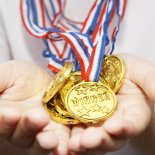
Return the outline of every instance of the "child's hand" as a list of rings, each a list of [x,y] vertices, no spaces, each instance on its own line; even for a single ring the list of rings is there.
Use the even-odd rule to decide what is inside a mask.
[[[17,61],[10,61],[0,65],[0,154],[11,155],[46,155],[50,152],[54,151],[61,155],[63,154],[67,154],[67,143],[69,139],[70,130],[68,127],[56,123],[51,121],[42,107],[42,103],[41,102],[43,94],[50,81],[50,76],[44,71],[35,65],[27,62]]]
[[[144,131],[148,125],[150,121],[154,108],[153,104],[150,100],[155,101],[155,85],[151,82],[155,81],[155,66],[137,57],[132,56],[130,55],[124,54],[120,56],[124,59],[126,65],[127,71],[125,79],[123,84],[121,88],[117,94],[118,106],[116,111],[113,116],[106,121],[101,126],[97,127],[77,126],[73,127],[69,144],[70,151],[74,152],[81,155],[86,154],[94,155],[103,154],[105,152],[113,151],[113,150],[118,149],[123,145],[130,139],[138,135]]]

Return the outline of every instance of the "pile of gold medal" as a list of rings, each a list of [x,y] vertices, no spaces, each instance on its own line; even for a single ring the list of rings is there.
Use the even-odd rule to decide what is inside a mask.
[[[108,55],[104,58],[102,70],[100,77],[100,80],[97,82],[89,82],[83,81],[81,77],[80,72],[72,72],[73,63],[67,63],[58,74],[54,78],[44,94],[43,101],[44,108],[46,109],[50,116],[52,120],[64,124],[68,124],[91,123],[96,123],[101,122],[109,118],[115,111],[117,107],[117,102],[115,94],[119,89],[122,85],[125,73],[125,66],[121,58],[117,56],[112,55]]]

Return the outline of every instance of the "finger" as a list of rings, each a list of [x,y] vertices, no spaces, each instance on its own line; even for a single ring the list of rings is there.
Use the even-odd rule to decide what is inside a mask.
[[[121,140],[111,138],[111,136],[106,133],[103,128],[99,127],[89,127],[82,133],[79,139],[79,143],[80,143],[78,148],[70,150],[82,155],[83,154],[87,153],[88,154],[94,154],[92,153],[102,154],[109,151],[112,151],[121,147],[125,142],[123,139],[123,141]]]
[[[94,150],[98,149],[102,149],[102,151],[105,150],[105,151],[110,148],[114,145],[112,140],[110,136],[100,127],[90,127],[86,129],[83,133],[81,137],[81,146],[82,148],[87,150],[89,149],[93,150],[96,149]]]
[[[33,141],[37,133],[43,129],[48,123],[49,122],[49,118],[43,109],[39,108],[34,109],[30,110],[24,114],[17,126],[16,129],[9,139],[13,144],[20,146],[25,147],[31,144]]]
[[[59,143],[57,148],[54,150],[54,154],[59,155],[68,155],[68,144],[70,136],[70,132],[71,132],[69,127],[55,122],[52,122],[49,126],[48,128],[51,128],[58,138]]]
[[[23,100],[33,96],[34,95],[35,95],[42,90],[48,85],[50,77],[45,71],[34,64],[29,62],[23,61],[11,60],[13,61],[8,61],[1,64],[0,65],[0,92],[4,91],[3,92],[1,95],[1,98],[4,99],[15,101],[20,99]],[[37,78],[33,75],[37,75]],[[11,65],[11,70],[10,68]],[[32,83],[33,80],[33,85]],[[24,87],[24,92],[23,90]]]
[[[143,132],[149,123],[151,118],[151,111],[149,107],[146,103],[147,102],[144,97],[145,96],[134,96],[127,98],[126,96],[122,97],[124,96],[119,97],[117,94],[119,105],[116,112],[115,112],[113,116],[108,119],[103,125],[103,127],[106,131],[108,133],[118,138],[131,138]],[[129,108],[124,108],[127,107]]]
[[[5,139],[11,135],[15,129],[17,124],[18,124],[19,121],[21,116],[20,112],[16,109],[12,107],[1,107],[0,110],[0,141],[4,141],[4,139]]]
[[[155,79],[155,65],[152,64],[152,63],[145,60],[136,56],[131,55],[127,54],[121,54],[121,55],[125,62],[127,67],[128,72],[129,70],[129,75],[132,81],[140,87],[142,88],[142,89],[147,95],[151,100],[155,101],[155,84],[154,86],[153,82]]]
[[[38,133],[35,140],[33,144],[28,148],[29,150],[30,155],[49,155],[50,152],[51,154],[56,147],[57,147],[59,142],[58,143],[58,139],[54,132],[51,130],[47,131],[44,131],[40,133]]]
[[[85,129],[85,126],[81,125],[77,125],[72,128],[71,137],[69,141],[69,142],[68,146],[70,151],[77,152],[82,152],[83,150],[83,148],[81,146],[81,137]],[[85,152],[85,149],[84,150]]]
[[[83,127],[78,126],[74,128],[73,127],[72,135],[70,139],[69,145],[69,149],[70,151],[81,155],[87,153],[96,153],[100,154],[107,151],[111,151],[115,150],[119,148],[126,143],[127,140],[117,139],[112,137],[107,133],[106,132],[103,128],[99,127],[90,127],[86,129],[82,126]]]
[[[9,75],[12,75],[12,67],[13,67],[11,64],[11,68],[10,70],[10,65],[8,65],[8,62],[3,62],[5,63],[1,63],[0,66],[0,92],[2,92],[2,91],[7,89],[7,88],[12,86],[14,82],[12,79],[13,79],[12,76]]]

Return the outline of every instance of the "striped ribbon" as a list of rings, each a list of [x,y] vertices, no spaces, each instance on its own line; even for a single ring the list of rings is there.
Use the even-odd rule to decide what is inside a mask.
[[[42,38],[46,46],[46,48],[43,53],[43,56],[49,61],[48,67],[54,72],[58,72],[66,62],[73,62],[76,70],[81,70],[81,74],[82,78],[86,81],[99,81],[100,72],[102,67],[103,60],[105,53],[112,54],[119,29],[121,21],[124,15],[126,3],[127,0],[96,0],[92,6],[84,22],[76,22],[69,19],[65,16],[64,12],[67,0],[21,0],[21,13],[23,22],[28,32],[35,37]]]

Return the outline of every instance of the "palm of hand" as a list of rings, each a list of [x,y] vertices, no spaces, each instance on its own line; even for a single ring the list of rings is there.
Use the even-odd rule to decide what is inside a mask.
[[[132,69],[133,65],[131,60],[129,56],[127,60],[123,55],[125,62],[127,66],[127,71],[125,79],[123,84],[121,88],[116,95],[118,103],[118,106],[116,111],[113,116],[112,116],[101,125],[95,127],[85,126],[84,125],[78,126],[73,127],[69,144],[69,149],[72,151],[82,155],[86,153],[91,155],[102,154],[105,152],[112,151],[119,148],[123,145],[131,138],[139,134],[143,131],[144,131],[150,121],[152,112],[151,113],[152,106],[150,101],[140,87],[137,85],[132,73]]]
[[[44,71],[35,65],[27,62],[15,61],[12,61],[5,63],[0,66],[1,74],[1,83],[3,83],[0,88],[1,93],[0,98],[0,104],[1,108],[13,107],[15,111],[10,110],[11,114],[9,117],[7,113],[2,115],[7,118],[8,118],[9,122],[13,124],[16,122],[16,130],[15,125],[11,126],[12,130],[7,133],[7,137],[11,135],[10,140],[14,145],[27,147],[31,143],[30,149],[29,153],[36,154],[36,155],[43,154],[42,149],[47,154],[49,150],[50,152],[55,146],[55,150],[58,154],[67,153],[67,143],[69,139],[70,129],[63,125],[56,123],[52,121],[46,116],[45,117],[45,112],[42,107],[42,102],[41,104],[43,94],[50,81],[50,76]],[[22,114],[17,118],[17,114],[14,113],[16,112],[20,113],[22,110]],[[23,152],[23,155],[28,153]],[[54,139],[52,143],[51,139]],[[39,146],[35,143],[39,143]],[[47,141],[47,136],[49,138]],[[11,132],[14,130],[14,133]],[[37,142],[34,141],[36,139]]]
[[[4,79],[6,76],[6,80],[2,79],[4,84],[1,89],[3,89],[0,97],[1,101],[1,107],[4,103],[4,105],[8,104],[13,105],[17,107],[22,109],[23,111],[36,106],[40,106],[41,104],[41,102],[42,96],[48,84],[50,79],[48,74],[35,65],[27,62],[15,61],[11,61],[8,63],[6,63],[1,66],[1,69],[3,66],[3,74],[2,72]]]

